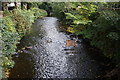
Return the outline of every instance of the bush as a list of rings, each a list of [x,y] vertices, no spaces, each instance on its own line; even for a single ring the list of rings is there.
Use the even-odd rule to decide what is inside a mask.
[[[27,33],[29,33],[30,30],[32,25],[33,24],[35,19],[42,17],[47,16],[47,12],[44,10],[43,10],[36,8],[31,8],[33,9],[25,10],[15,9],[12,14],[13,14],[12,17],[13,20],[15,24],[16,29],[19,34],[24,35]]]
[[[76,12],[78,12],[78,10],[74,10],[74,12],[72,12],[66,13],[66,19],[68,19],[72,21],[73,22],[66,22],[68,23],[73,27],[69,28],[68,27],[68,31],[74,33],[78,35],[83,35],[85,39],[86,38],[89,39],[91,41],[91,45],[96,47],[102,50],[100,51],[103,51],[103,54],[107,57],[113,60],[113,62],[117,64],[118,66],[120,63],[120,50],[119,52],[120,45],[118,45],[120,42],[120,13],[116,10],[111,10],[113,9],[107,10],[96,10],[100,8],[99,5],[98,8],[94,11],[93,12],[93,8],[92,8],[87,7],[86,9],[86,6],[82,8],[85,8],[83,11],[81,7],[80,11],[81,10],[80,12],[84,13],[85,10],[85,14],[86,12],[86,10],[90,9],[87,13],[89,15],[84,15],[83,13],[83,15],[79,13]],[[106,4],[109,8],[110,5],[106,3]],[[83,6],[86,5],[88,4],[83,4]],[[76,14],[74,14],[74,13],[78,13]],[[85,21],[83,20],[84,18],[85,20]],[[98,5],[100,4],[96,4]],[[92,11],[90,10],[92,9]]]
[[[0,25],[1,27],[0,26],[1,32],[1,36],[0,34],[1,38],[1,46],[2,44],[1,53],[3,54],[0,55],[1,61],[3,63],[0,63],[0,67],[5,69],[8,68],[12,68],[14,64],[13,60],[12,62],[12,57],[11,57],[14,53],[15,55],[16,47],[17,49],[16,44],[18,44],[18,42],[20,39],[19,35],[16,31],[15,26],[14,28],[14,23],[12,21],[11,17],[7,16],[8,17],[4,17],[2,21],[1,19],[0,22],[2,22],[4,23]]]
[[[82,3],[60,3],[54,4],[54,3],[48,6],[51,6],[53,10],[53,14],[58,12],[58,14],[59,16],[61,12],[64,12],[65,16],[64,22],[69,26],[67,30],[68,31],[77,35],[83,35],[83,38],[88,38],[91,43],[91,45],[96,47],[100,49],[106,57],[107,57],[113,60],[113,62],[117,64],[118,65],[120,65],[120,50],[119,52],[120,45],[118,45],[120,42],[120,14],[119,10],[115,10],[114,8],[119,8],[119,3],[88,3],[84,2]],[[57,6],[60,11],[57,10],[56,6]],[[62,5],[64,4],[64,8],[60,5]],[[106,9],[103,9],[104,8]]]
[[[37,16],[46,16],[46,12],[42,10],[40,10],[36,8],[37,9],[32,9],[34,10],[38,10],[38,12],[39,14],[36,13],[31,10],[26,10],[16,9],[12,11],[5,11],[4,14],[5,16],[0,21],[3,24],[0,24],[0,40],[1,38],[0,44],[2,45],[1,49],[0,47],[1,51],[2,54],[0,54],[0,75],[2,75],[5,73],[1,71],[4,70],[8,68],[12,68],[14,65],[14,61],[12,59],[12,54],[13,56],[16,52],[17,45],[22,37],[26,34],[29,33],[30,30],[32,25],[33,24],[35,19],[39,17]],[[1,78],[3,76],[0,76],[0,80]]]
[[[47,12],[44,10],[36,8],[31,8],[31,10],[34,14],[35,18],[39,18],[42,17],[47,16]]]
[[[25,10],[15,9],[12,14],[14,14],[12,16],[13,22],[14,20],[16,30],[19,34],[23,36],[24,35],[28,32],[29,32],[32,25],[34,21],[35,17],[33,12],[29,10]]]

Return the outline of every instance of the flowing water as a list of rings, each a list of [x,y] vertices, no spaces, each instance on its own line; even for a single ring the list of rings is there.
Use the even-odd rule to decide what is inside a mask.
[[[21,46],[26,48],[24,49],[22,49],[21,53],[17,54],[14,58],[15,63],[16,63],[14,67],[11,71],[10,78],[92,78],[90,79],[95,78],[98,73],[98,69],[99,67],[97,63],[88,56],[87,52],[84,48],[83,44],[82,43],[80,44],[76,42],[76,46],[74,47],[66,47],[66,40],[70,40],[71,39],[70,36],[65,33],[60,31],[59,26],[60,26],[59,23],[58,19],[54,17],[45,17],[41,19],[38,19],[34,24],[32,28],[32,32],[28,35],[24,37],[21,43],[22,44]]]

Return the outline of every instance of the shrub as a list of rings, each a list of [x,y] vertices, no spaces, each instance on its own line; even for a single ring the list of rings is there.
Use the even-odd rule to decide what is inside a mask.
[[[35,17],[33,12],[29,10],[25,10],[15,9],[13,12],[12,18],[15,24],[16,31],[21,35],[23,36],[24,35],[28,32],[29,32],[32,25],[34,21]]]
[[[17,33],[11,18],[10,16],[6,16],[8,17],[4,17],[3,20],[0,20],[1,23],[4,23],[2,24],[0,24],[0,29],[1,35],[0,33],[1,39],[1,41],[0,42],[2,46],[1,48],[0,61],[1,61],[0,66],[1,70],[8,68],[12,68],[14,64],[13,60],[12,62],[12,57],[11,56],[15,53],[17,46],[16,48],[16,44],[18,44],[18,40],[20,40],[18,33]],[[1,75],[2,75],[5,73],[2,71]],[[5,78],[5,75],[4,76]]]
[[[120,64],[119,61],[120,63],[120,52],[119,50],[120,46],[118,45],[120,41],[120,28],[117,26],[120,26],[120,15],[117,11],[113,10],[101,10],[100,12],[99,10],[99,15],[96,20],[93,21],[91,25],[87,26],[86,29],[85,29],[81,31],[77,32],[77,34],[81,34],[84,35],[84,38],[88,38],[91,42],[91,45],[96,47],[102,50],[104,55],[109,58],[113,60],[113,62],[117,64],[117,65]]]
[[[65,9],[64,10],[66,21],[65,21],[70,27],[66,30],[77,35],[83,35],[83,37],[89,39],[91,43],[91,45],[96,47],[100,49],[106,57],[107,57],[113,60],[113,62],[117,64],[118,65],[120,65],[120,50],[119,52],[120,45],[118,45],[120,42],[120,14],[119,10],[115,10],[114,8],[114,5],[118,5],[118,6],[115,6],[115,8],[119,8],[119,3],[90,3],[86,3],[82,2],[84,3],[68,3],[68,7]],[[106,9],[100,9],[104,7]],[[108,9],[112,7],[114,9]]]
[[[20,39],[19,35],[16,31],[15,26],[14,28],[14,23],[12,21],[11,17],[7,17],[9,16],[5,17],[4,16],[3,20],[0,20],[4,23],[0,25],[1,27],[1,33],[2,39],[1,37],[2,49],[2,57],[7,57],[5,58],[4,58],[3,62],[5,60],[7,61],[5,62],[6,65],[3,65],[6,66],[8,65],[6,63],[7,63],[8,60],[9,63],[9,59],[7,60],[6,59],[15,53],[17,46],[16,48],[16,44],[18,44],[18,42]],[[2,63],[4,64],[4,62]]]
[[[39,17],[37,16],[46,16],[47,13],[45,11],[41,10],[40,10],[36,8],[37,9],[32,9],[34,10],[38,10],[38,13],[36,13],[30,10],[31,9],[27,10],[16,9],[12,11],[6,11],[5,10],[3,19],[0,19],[0,23],[3,23],[1,24],[0,25],[0,43],[2,46],[1,48],[0,46],[1,51],[0,56],[0,75],[3,75],[4,73],[3,69],[4,70],[8,68],[12,68],[14,65],[14,61],[12,59],[12,54],[13,56],[16,52],[17,45],[22,37],[26,34],[29,33],[30,30],[32,25],[33,24],[35,19]],[[4,77],[2,76],[0,76],[0,78],[1,80],[1,77]],[[4,76],[5,77],[5,74]]]
[[[31,8],[31,10],[34,14],[35,18],[39,18],[42,17],[47,16],[47,12],[44,10],[37,8]]]

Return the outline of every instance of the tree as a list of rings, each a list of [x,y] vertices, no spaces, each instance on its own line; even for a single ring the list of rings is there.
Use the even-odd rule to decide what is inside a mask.
[[[5,2],[2,2],[3,10],[5,10],[3,11],[8,10],[8,6],[6,5],[9,3]]]
[[[2,11],[2,2],[0,0],[0,11]]]

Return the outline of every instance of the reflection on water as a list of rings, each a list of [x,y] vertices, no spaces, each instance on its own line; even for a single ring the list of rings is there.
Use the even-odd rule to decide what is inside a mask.
[[[82,44],[78,44],[77,42],[75,47],[66,47],[65,45],[66,40],[70,40],[70,36],[62,32],[59,32],[59,26],[58,19],[53,17],[46,17],[36,21],[36,22],[32,28],[32,31],[30,35],[25,36],[21,43],[21,46],[24,46],[25,48],[26,49],[22,50],[23,52],[16,56],[15,56],[14,60],[16,64],[15,63],[15,67],[11,70],[11,73],[10,78],[95,78],[95,77],[98,72],[98,66],[95,60],[94,62],[87,54]],[[27,47],[31,46],[30,47],[30,48]]]

